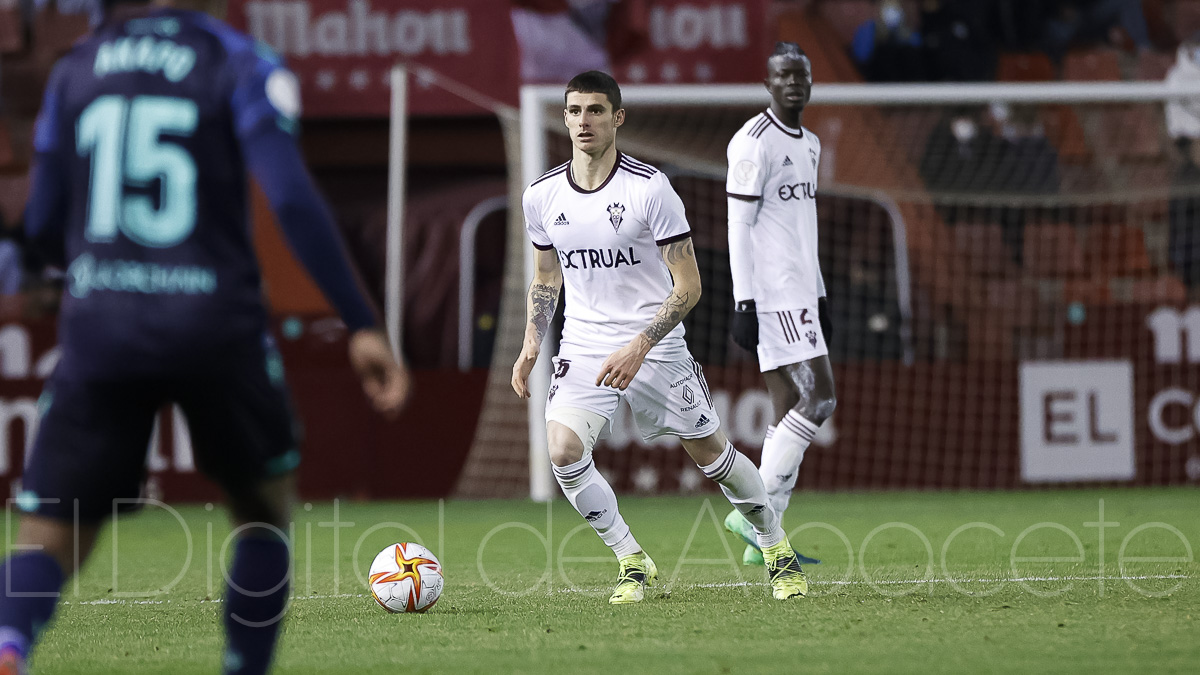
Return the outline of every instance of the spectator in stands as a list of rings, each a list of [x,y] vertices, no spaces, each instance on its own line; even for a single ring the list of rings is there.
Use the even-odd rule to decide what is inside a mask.
[[[938,204],[940,214],[947,225],[962,222],[991,222],[1000,224],[1010,257],[1020,265],[1022,255],[1025,225],[1031,214],[1042,208],[1010,199],[1057,193],[1060,187],[1058,153],[1045,135],[1035,107],[1021,106],[1012,109],[1004,103],[994,103],[986,116],[976,109],[966,108],[955,111],[935,127],[926,144],[920,167],[922,178]]]
[[[995,4],[993,26],[999,45],[1003,50],[1021,52],[1036,50],[1040,48],[1046,16],[1046,11],[1042,4],[1042,0],[993,0]]]
[[[946,115],[935,127],[927,139],[919,169],[928,190],[933,193],[943,218],[948,224],[975,219],[976,214],[973,210],[955,203],[956,198],[969,193],[985,193],[990,183],[996,152],[996,140],[990,129],[982,123],[982,111],[974,107],[961,107]]]
[[[989,187],[991,192],[1020,197],[1057,194],[1060,187],[1058,152],[1046,137],[1036,106],[1012,106],[998,102],[991,105],[991,118],[995,127],[995,135],[998,140],[995,172]],[[1013,259],[1019,264],[1022,257],[1025,225],[1029,218],[1041,211],[1043,207],[1020,204],[1002,205],[995,210],[995,219],[1001,223],[1003,237]]]
[[[1169,249],[1172,266],[1193,293],[1200,291],[1200,162],[1196,159],[1200,151],[1200,145],[1195,142],[1200,136],[1200,99],[1178,99],[1165,105],[1165,115],[1168,132],[1179,152],[1179,162],[1172,183],[1172,196],[1169,206]],[[1176,62],[1167,74],[1166,83],[1175,87],[1200,83],[1200,32],[1186,39],[1178,49]]]
[[[909,17],[898,0],[882,0],[878,17],[864,22],[856,29],[851,46],[851,55],[865,79],[872,82],[909,82],[930,80],[930,74],[926,62],[921,36],[914,23],[917,17]]]
[[[927,62],[931,79],[952,82],[994,80],[996,65],[996,43],[989,25],[996,13],[996,8],[990,0],[923,0],[921,7],[921,36],[925,46]]]
[[[1114,28],[1122,28],[1140,51],[1152,49],[1145,15],[1142,8],[1141,0],[1045,0],[1046,19],[1043,36],[1043,47],[1054,60],[1060,60],[1071,45],[1081,43],[1109,42]]]

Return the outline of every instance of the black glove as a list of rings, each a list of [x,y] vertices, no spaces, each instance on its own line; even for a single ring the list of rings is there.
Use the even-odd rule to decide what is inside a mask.
[[[822,331],[822,335],[828,349],[831,343],[832,329],[831,319],[829,314],[827,298],[821,296],[818,300],[818,314],[820,326]]]
[[[758,343],[758,322],[755,300],[746,300],[736,303],[731,329],[731,336],[735,344],[748,351],[755,351]]]

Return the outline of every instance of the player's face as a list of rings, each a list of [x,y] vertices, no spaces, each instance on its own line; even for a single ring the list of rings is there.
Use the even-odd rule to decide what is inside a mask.
[[[570,92],[567,96],[564,117],[573,145],[578,149],[586,153],[603,152],[614,142],[616,130],[624,121],[624,109],[614,111],[611,103],[604,93],[592,93]]]
[[[802,110],[807,103],[811,95],[812,82],[811,63],[807,57],[775,56],[768,60],[768,73],[765,84],[776,104],[786,110]]]

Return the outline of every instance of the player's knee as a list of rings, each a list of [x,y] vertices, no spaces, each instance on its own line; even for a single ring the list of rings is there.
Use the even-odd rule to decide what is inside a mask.
[[[238,526],[246,526],[245,531],[250,532],[275,529],[286,530],[291,521],[293,503],[295,499],[294,486],[294,477],[289,476],[279,479],[274,479],[253,487],[242,490],[230,490],[229,495],[229,502],[232,518]]]
[[[819,425],[823,423],[833,415],[837,405],[836,395],[831,393],[814,399],[811,403],[811,420],[815,423]]]
[[[94,546],[100,527],[99,523],[81,523],[76,531],[71,523],[34,515],[27,515],[22,517],[15,544],[21,547],[40,551],[53,558],[59,565],[65,576],[70,577],[78,571],[78,566],[87,560]]]
[[[581,409],[564,407],[551,410],[547,416],[547,439],[551,462],[557,466],[567,466],[581,461],[590,454],[606,421],[605,417],[596,413]]]

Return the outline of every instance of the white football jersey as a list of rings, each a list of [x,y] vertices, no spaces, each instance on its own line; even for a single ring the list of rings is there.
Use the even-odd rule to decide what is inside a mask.
[[[750,120],[734,135],[727,148],[728,167],[727,192],[730,196],[758,199],[758,212],[750,230],[753,260],[752,290],[758,311],[783,311],[816,305],[816,299],[826,294],[819,269],[816,200],[820,146],[818,138],[809,130],[787,128],[769,109]]]
[[[682,201],[661,171],[619,153],[613,171],[599,188],[588,192],[574,183],[568,162],[544,174],[524,191],[523,205],[526,228],[533,245],[541,250],[556,249],[562,271],[566,298],[562,353],[606,356],[626,345],[639,333],[649,326],[674,285],[658,247],[691,236]],[[672,360],[688,358],[683,325],[678,324],[649,352],[647,359]]]

